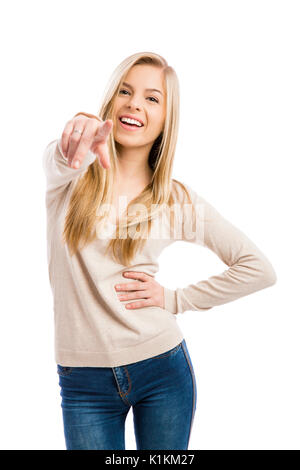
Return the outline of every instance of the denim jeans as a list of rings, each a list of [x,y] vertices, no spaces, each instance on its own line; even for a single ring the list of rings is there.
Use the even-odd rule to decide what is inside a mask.
[[[197,396],[195,375],[185,340],[179,344],[168,351],[148,359],[117,367],[69,367],[57,365],[59,380],[65,440],[67,450],[125,450],[125,422],[127,414],[132,406],[136,446],[137,450],[187,450],[196,407]]]

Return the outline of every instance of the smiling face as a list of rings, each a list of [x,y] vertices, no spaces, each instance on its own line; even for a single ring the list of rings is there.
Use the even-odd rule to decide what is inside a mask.
[[[149,152],[157,137],[162,131],[165,119],[166,99],[163,74],[161,68],[146,64],[140,64],[132,67],[122,82],[120,90],[114,101],[114,137],[116,142],[122,146],[127,147],[149,146]],[[120,117],[126,115],[143,122],[143,127],[132,126],[120,123]]]

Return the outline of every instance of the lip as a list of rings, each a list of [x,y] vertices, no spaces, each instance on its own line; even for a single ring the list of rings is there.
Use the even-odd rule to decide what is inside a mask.
[[[143,125],[141,126],[144,126],[144,122],[139,118],[135,115],[125,114],[123,114],[119,116],[119,121],[121,118],[122,117],[128,117],[126,118],[134,119],[138,121]]]
[[[124,129],[129,131],[134,132],[141,130],[143,126],[139,127],[134,127],[120,121],[120,119],[118,119],[120,126],[124,128]]]

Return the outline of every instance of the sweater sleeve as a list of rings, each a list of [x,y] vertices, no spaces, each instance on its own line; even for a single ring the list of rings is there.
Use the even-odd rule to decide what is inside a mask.
[[[46,177],[46,192],[64,189],[71,181],[81,174],[83,175],[87,170],[90,164],[93,163],[97,155],[90,151],[87,154],[78,169],[74,169],[68,165],[68,160],[63,154],[61,147],[61,139],[56,139],[48,144],[43,154],[43,167]]]
[[[252,241],[240,230],[223,217],[210,203],[200,196],[189,186],[185,185],[188,190],[195,208],[196,220],[196,227],[191,224],[190,210],[186,211],[181,219],[182,229],[179,239],[198,244],[208,248],[216,254],[229,268],[222,272],[206,279],[182,288],[173,289],[164,288],[165,308],[173,314],[182,313],[189,310],[196,311],[208,310],[215,306],[224,304],[273,285],[278,281],[273,267],[268,259]],[[191,205],[186,203],[186,207]]]

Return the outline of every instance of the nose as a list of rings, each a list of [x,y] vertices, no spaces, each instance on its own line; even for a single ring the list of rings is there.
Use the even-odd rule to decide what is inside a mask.
[[[128,101],[127,105],[131,110],[131,108],[135,108],[135,109],[139,110],[141,109],[140,105],[137,104],[136,98],[135,98],[132,96]]]

